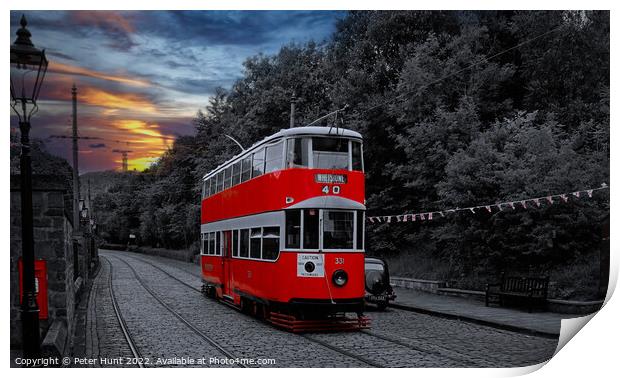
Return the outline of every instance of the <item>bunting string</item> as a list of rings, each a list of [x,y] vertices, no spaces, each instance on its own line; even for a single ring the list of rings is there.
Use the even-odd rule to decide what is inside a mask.
[[[476,215],[478,210],[485,211],[490,214],[507,210],[528,209],[529,204],[535,204],[538,209],[544,202],[551,206],[558,203],[568,203],[571,196],[578,199],[592,198],[594,192],[601,190],[606,190],[610,187],[603,182],[602,187],[581,190],[565,193],[556,194],[533,198],[515,200],[482,205],[464,207],[464,208],[457,207],[457,208],[414,213],[410,213],[391,215],[367,216],[366,218],[369,224],[400,222],[411,222],[433,220],[433,216],[445,217],[448,214],[459,212],[468,212]]]

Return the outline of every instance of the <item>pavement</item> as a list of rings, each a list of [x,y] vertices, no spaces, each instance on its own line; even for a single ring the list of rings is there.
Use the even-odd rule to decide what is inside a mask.
[[[393,287],[397,297],[389,306],[401,309],[466,321],[507,330],[531,334],[537,336],[558,338],[560,331],[562,319],[570,318],[570,315],[547,312],[536,312],[528,313],[526,309],[500,307],[494,306],[486,307],[484,302],[451,296],[433,294],[416,290],[398,287]]]

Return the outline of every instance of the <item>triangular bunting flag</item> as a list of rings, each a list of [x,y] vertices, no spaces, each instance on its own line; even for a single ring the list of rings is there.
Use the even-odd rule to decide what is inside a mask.
[[[526,201],[524,200],[519,202],[521,203],[521,204],[524,209],[527,209]]]

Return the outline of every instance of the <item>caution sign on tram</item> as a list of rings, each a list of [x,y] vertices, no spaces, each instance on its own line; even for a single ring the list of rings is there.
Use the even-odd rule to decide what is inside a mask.
[[[324,254],[301,254],[301,253],[297,255],[297,277],[324,277]]]

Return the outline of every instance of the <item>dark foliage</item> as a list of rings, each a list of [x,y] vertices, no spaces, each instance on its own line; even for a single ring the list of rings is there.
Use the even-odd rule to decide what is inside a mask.
[[[165,247],[187,247],[199,238],[199,178],[237,152],[237,147],[222,135],[231,134],[246,146],[288,125],[289,100],[294,93],[298,98],[299,126],[346,104],[351,106],[344,119],[346,127],[360,131],[365,137],[368,215],[462,207],[594,187],[609,181],[609,11],[493,11],[469,12],[383,11],[379,12],[351,12],[340,22],[330,43],[285,46],[274,56],[258,55],[247,60],[243,77],[229,90],[220,89],[195,119],[196,136],[180,138],[150,171],[132,176],[98,199],[102,207],[109,206],[112,242],[126,242],[126,230],[137,233],[143,243]],[[609,212],[609,199],[605,193],[590,201],[577,201],[525,211],[507,211],[492,215],[472,214],[420,224],[394,224],[369,227],[366,247],[371,253],[399,259],[394,272],[454,280],[473,289],[503,270],[539,274],[555,274],[557,267],[582,266],[590,274],[603,247],[600,234]],[[419,271],[417,265],[437,267]]]

